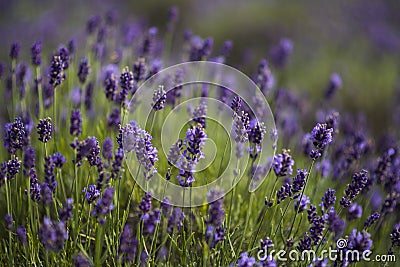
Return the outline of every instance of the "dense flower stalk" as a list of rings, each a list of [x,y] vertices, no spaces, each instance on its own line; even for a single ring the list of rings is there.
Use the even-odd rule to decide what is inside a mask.
[[[39,230],[39,239],[43,245],[47,250],[55,251],[56,252],[60,250],[64,247],[64,243],[67,239],[68,238],[68,234],[65,225],[64,221],[56,222],[51,221],[48,217],[44,217],[43,223]]]
[[[37,132],[39,135],[39,140],[44,143],[46,143],[52,138],[53,130],[53,125],[50,117],[47,118],[38,120],[40,121],[39,122],[37,126]]]

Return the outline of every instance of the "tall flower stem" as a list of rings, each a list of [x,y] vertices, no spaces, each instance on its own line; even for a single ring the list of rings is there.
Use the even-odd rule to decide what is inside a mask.
[[[288,236],[288,240],[291,236],[291,234],[296,220],[298,213],[299,215],[300,207],[300,202],[303,196],[307,186],[311,172],[315,162],[315,160],[312,160],[312,162],[308,171],[308,173],[306,179],[305,184],[303,188],[299,198],[298,201],[299,205],[297,205],[297,208],[293,219],[291,225]],[[286,248],[286,245],[285,246]]]
[[[56,100],[56,96],[57,92],[56,87],[57,89],[56,85],[54,88],[53,97],[53,128],[54,134],[53,132],[54,137],[55,151],[58,151],[57,134],[57,125],[58,127],[57,120],[57,111],[56,104],[57,106]]]
[[[44,105],[43,102],[43,96],[41,80],[40,75],[40,67],[38,66],[36,66],[35,71],[37,85],[38,95],[38,118],[42,118],[43,114]]]

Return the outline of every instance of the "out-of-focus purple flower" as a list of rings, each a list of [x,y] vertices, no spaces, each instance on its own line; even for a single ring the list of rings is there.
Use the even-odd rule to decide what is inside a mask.
[[[51,156],[52,158],[53,164],[54,164],[56,168],[62,168],[62,167],[66,161],[65,157],[59,152],[57,152]]]
[[[109,162],[112,160],[113,150],[113,143],[111,138],[106,138],[103,142],[103,149],[102,154],[103,158]]]
[[[392,231],[390,235],[392,246],[393,247],[400,247],[400,223],[398,223],[393,227]]]
[[[84,105],[86,110],[90,111],[92,110],[93,102],[93,89],[94,91],[93,83],[91,82],[89,82],[86,87],[84,101]]]
[[[118,255],[122,263],[131,263],[135,258],[138,251],[138,242],[136,238],[135,238],[132,230],[129,225],[125,225],[123,231],[120,236],[120,241],[118,251]]]
[[[183,211],[179,208],[174,208],[171,215],[169,216],[168,221],[167,228],[167,232],[171,234],[174,228],[175,228],[179,231],[183,225],[184,218],[185,216]]]
[[[81,114],[79,110],[72,110],[71,114],[70,123],[70,134],[73,136],[78,137],[82,131],[82,121]]]
[[[249,120],[248,114],[243,111],[242,112],[237,114],[234,119],[234,122],[233,126],[234,130],[234,138],[237,143],[245,143],[248,139],[248,133],[250,125]]]
[[[339,133],[339,128],[340,116],[339,112],[335,111],[333,111],[327,115],[325,119],[325,122],[327,125],[328,130],[329,128],[333,129],[332,135]]]
[[[337,192],[329,187],[322,198],[322,201],[320,205],[323,212],[327,212],[329,208],[335,204],[336,200],[335,192]]]
[[[79,67],[78,75],[79,81],[83,84],[85,83],[87,78],[90,73],[90,68],[88,60],[85,56],[81,61]]]
[[[208,225],[206,229],[205,236],[205,240],[211,249],[215,247],[218,243],[224,240],[225,236],[225,229],[221,224],[220,226]]]
[[[351,250],[356,250],[362,253],[363,252],[371,249],[373,243],[369,236],[371,236],[368,232],[364,231],[360,232],[356,230],[358,229],[353,229],[348,238],[347,246],[346,249]]]
[[[27,63],[26,62],[22,62],[16,66],[16,85],[19,89],[20,93],[21,100],[22,99],[25,97],[26,91],[26,84],[30,82],[32,74],[30,69]]]
[[[150,211],[151,207],[151,200],[152,198],[150,193],[146,192],[141,201],[139,205],[140,210],[144,213],[146,213]]]
[[[132,69],[133,76],[135,83],[136,84],[145,79],[147,70],[147,66],[145,60],[145,58],[141,57],[133,64],[133,71]],[[134,94],[135,92],[133,91],[132,93]]]
[[[325,91],[325,97],[328,99],[332,98],[333,95],[334,97],[335,92],[342,87],[342,79],[339,74],[335,73],[332,73],[330,77],[329,83]]]
[[[70,220],[72,216],[72,212],[74,200],[70,198],[68,198],[62,209],[59,213],[60,222],[61,221],[65,223],[69,220]]]
[[[89,35],[93,34],[98,28],[100,26],[101,22],[101,17],[98,15],[92,15],[87,21],[86,26],[86,30]]]
[[[155,209],[154,211],[143,214],[141,218],[143,221],[143,233],[144,235],[148,235],[153,234],[155,229],[156,225],[160,223],[160,216],[161,212],[159,209]]]
[[[271,91],[275,84],[275,79],[266,60],[262,59],[257,68],[257,73],[254,79],[254,81],[263,93],[265,95],[266,95]]]
[[[184,142],[180,139],[172,145],[169,150],[168,157],[167,157],[169,165],[172,166],[176,164],[180,158],[181,156],[181,150],[183,143]]]
[[[275,173],[277,177],[287,177],[287,176],[292,174],[292,166],[294,165],[294,161],[289,153],[290,153],[290,150],[284,149],[283,148],[282,153],[274,155],[273,168]]]
[[[290,39],[284,38],[282,39],[281,39],[278,45],[273,47],[270,51],[270,58],[272,63],[275,67],[280,68],[285,67],[289,59],[289,57],[293,50],[293,43]]]
[[[53,191],[47,182],[43,182],[39,187],[41,191],[40,190],[40,195],[44,205],[46,206],[50,206],[53,202]]]
[[[25,150],[24,156],[23,165],[25,169],[25,170],[29,170],[34,167],[35,167],[35,159],[36,155],[35,150],[33,147],[27,147]]]
[[[141,52],[140,50],[141,55],[146,56],[150,55],[154,52],[156,44],[156,36],[158,32],[158,29],[155,27],[151,27],[147,32],[145,35],[145,37],[141,46]]]
[[[21,47],[20,43],[16,41],[17,42],[13,42],[11,46],[10,53],[9,55],[12,60],[14,60],[18,59],[20,52]]]
[[[38,233],[39,237],[39,239],[43,245],[47,250],[55,251],[56,252],[60,250],[64,247],[64,243],[68,237],[68,234],[66,229],[65,224],[63,221],[57,222],[52,222],[49,218],[45,217],[41,226]]]
[[[148,79],[152,77],[152,76],[156,74],[162,69],[163,65],[162,61],[159,59],[154,59],[151,63],[149,69],[146,79]]]
[[[168,10],[167,21],[167,31],[169,31],[169,32],[173,30],[176,22],[178,21],[179,17],[179,10],[177,6],[173,6]]]
[[[297,199],[294,203],[294,207],[295,211],[301,212],[308,209],[308,205],[312,202],[310,202],[310,198],[303,194],[303,195],[300,201],[299,202],[300,196],[300,194]]]
[[[348,219],[351,220],[361,218],[362,214],[362,206],[357,204],[358,203],[353,203],[349,208],[348,210],[349,214],[348,215]]]
[[[6,214],[4,218],[5,225],[7,230],[11,230],[10,231],[14,229],[14,221],[12,215],[8,214]]]
[[[224,200],[222,192],[215,189],[211,189],[207,194],[207,200],[210,202],[208,212],[208,220],[205,221],[209,224],[212,224],[216,226],[221,225],[224,219],[225,215],[225,211],[223,207],[223,202]]]
[[[71,39],[68,43],[68,51],[69,51],[71,55],[75,53],[76,51],[77,44],[76,39]]]
[[[37,127],[37,132],[39,135],[39,140],[44,143],[46,143],[51,139],[53,131],[53,127],[52,122],[50,117],[44,119],[40,119],[38,124]]]
[[[25,126],[21,118],[17,118],[11,123],[7,123],[4,127],[4,135],[3,133],[4,146],[8,151],[11,154],[15,154],[15,153],[18,149],[22,149],[24,145],[24,139],[26,132]]]
[[[40,41],[38,41],[34,43],[31,48],[32,60],[32,64],[35,66],[40,66],[42,61],[41,55],[42,51],[42,42]]]
[[[364,224],[364,228],[366,228],[371,227],[378,219],[379,221],[380,215],[380,213],[376,212],[374,212],[374,213],[370,215],[367,219]]]
[[[22,244],[23,245],[25,246],[27,243],[27,231],[25,227],[23,226],[19,226],[16,231],[17,236],[19,240]]]
[[[167,99],[166,93],[163,86],[159,86],[159,88],[153,92],[153,101],[152,106],[155,111],[157,111],[161,110],[165,107],[165,103]]]
[[[73,258],[73,263],[75,267],[91,267],[93,266],[90,260],[82,253],[77,253]]]
[[[230,40],[228,40],[224,42],[222,46],[221,53],[220,51],[221,56],[225,57],[225,58],[229,55],[232,50],[233,46],[233,42]]]
[[[345,221],[341,218],[340,218],[332,206],[329,211],[324,215],[328,226],[328,231],[334,233],[334,239],[336,240],[343,234],[345,227]]]
[[[194,122],[200,124],[205,130],[206,126],[206,122],[207,106],[205,101],[200,101],[200,105],[194,108],[191,115]]]
[[[358,194],[360,193],[367,183],[368,181],[368,175],[367,177],[368,172],[363,169],[359,172],[357,172],[353,175],[352,179],[351,184],[348,185],[345,191],[345,195],[341,198],[340,204],[345,207],[349,207]]]
[[[170,215],[172,207],[172,205],[170,203],[170,198],[171,197],[167,196],[166,197],[165,196],[160,204],[161,210],[163,215],[166,216]]]
[[[237,266],[240,267],[250,267],[256,264],[256,261],[254,257],[249,257],[248,253],[246,252],[244,252],[240,254],[239,259],[237,263]]]
[[[96,187],[97,186],[92,184],[87,187],[86,187],[81,191],[85,193],[85,198],[88,202],[89,204],[95,201],[100,195],[100,190]]]
[[[98,199],[93,210],[92,209],[91,215],[97,218],[100,224],[104,224],[105,223],[105,219],[104,217],[108,215],[114,208],[113,202],[114,188],[112,187],[108,187],[104,192],[102,198]]]
[[[321,173],[321,177],[323,177],[325,178],[329,176],[332,170],[332,166],[329,159],[326,158],[319,162],[316,162],[315,165],[315,169]]]
[[[118,85],[118,81],[115,76],[115,74],[111,72],[112,73],[107,74],[107,76],[104,80],[104,82],[106,98],[110,100],[110,101],[114,101],[117,100]]]
[[[120,109],[114,107],[107,117],[107,125],[110,127],[117,127],[119,126],[121,122],[120,113]]]

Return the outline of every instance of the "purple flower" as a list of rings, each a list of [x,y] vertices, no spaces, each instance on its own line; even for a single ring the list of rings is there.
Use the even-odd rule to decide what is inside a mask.
[[[120,83],[121,89],[119,98],[120,104],[121,102],[124,107],[126,106],[126,99],[129,92],[133,91],[134,87],[134,78],[133,74],[129,69],[128,67],[125,67],[122,71],[120,78]]]
[[[277,192],[277,204],[278,204],[284,200],[288,197],[292,196],[292,187],[290,183],[286,183],[281,186],[281,187]]]
[[[33,202],[39,202],[41,198],[41,187],[38,180],[35,168],[31,168],[29,171],[30,185],[30,196]],[[28,193],[27,190],[25,191],[26,195]]]
[[[240,267],[250,267],[256,264],[256,261],[254,257],[249,257],[248,253],[246,252],[244,252],[240,254],[239,259],[237,263],[237,266]]]
[[[83,84],[85,83],[87,78],[90,73],[90,68],[88,60],[85,56],[84,59],[83,57],[79,66],[78,77],[81,84]]]
[[[72,217],[72,212],[74,200],[70,198],[68,198],[65,203],[62,210],[59,212],[59,216],[60,220],[61,221],[65,223]]]
[[[32,64],[35,66],[40,66],[42,61],[41,55],[42,51],[42,42],[40,41],[38,41],[34,43],[31,48],[32,60]]]
[[[297,249],[301,252],[308,250],[310,250],[312,245],[312,240],[309,234],[306,231],[303,238],[301,238],[297,246]]]
[[[326,89],[325,93],[325,97],[328,99],[332,98],[336,91],[342,87],[342,80],[339,74],[335,73],[332,73],[330,77],[329,83]]]
[[[232,109],[234,113],[233,114],[234,118],[236,116],[239,116],[239,113],[241,109],[242,104],[242,100],[239,96],[235,96],[232,101],[231,104],[231,109]]]
[[[105,219],[104,217],[108,215],[114,208],[113,201],[114,189],[115,188],[111,187],[105,190],[103,194],[102,198],[98,199],[93,210],[92,209],[91,215],[97,218],[98,218],[100,224],[104,224],[105,223]]]
[[[46,143],[51,139],[53,131],[53,127],[52,122],[50,117],[44,119],[40,119],[38,124],[37,127],[37,132],[39,135],[39,140],[44,143]]]
[[[133,65],[133,75],[135,83],[136,84],[145,79],[146,76],[145,76],[147,69],[146,62],[145,64],[145,60],[142,56],[142,58],[139,58]],[[132,92],[133,94],[136,92]]]
[[[25,136],[26,132],[25,126],[21,118],[16,118],[13,123],[7,123],[4,127],[4,133],[3,138],[4,142],[4,146],[8,151],[11,154],[15,154],[15,153],[18,149],[22,149],[24,145]]]
[[[229,55],[232,50],[233,46],[233,42],[230,40],[228,40],[224,42],[222,46],[221,53],[220,51],[221,56],[225,58]]]
[[[323,212],[329,211],[328,210],[329,208],[335,204],[336,200],[335,192],[337,192],[329,187],[322,198],[322,201],[320,205]]]
[[[133,232],[129,225],[125,225],[123,231],[120,236],[119,248],[118,249],[118,254],[122,263],[131,263],[135,258],[138,251],[138,243],[137,239],[133,236]]]
[[[20,43],[16,41],[17,42],[12,43],[9,56],[10,56],[11,59],[14,60],[18,59],[20,52],[21,47]]]
[[[345,227],[345,221],[341,218],[340,218],[332,206],[329,211],[325,214],[325,219],[328,226],[328,231],[334,233],[334,239],[336,240],[343,234]]]
[[[206,101],[200,101],[200,105],[195,108],[192,112],[192,118],[195,123],[199,124],[204,128],[206,128],[206,120],[207,106],[205,102]]]
[[[275,84],[275,79],[266,60],[262,59],[257,68],[257,73],[254,79],[254,81],[263,93],[265,95],[266,95],[271,91]]]
[[[95,201],[100,195],[100,190],[98,190],[96,185],[89,185],[89,186],[84,188],[84,189],[81,191],[85,193],[85,197],[89,204]]]
[[[166,94],[166,93],[163,86],[161,86],[156,90],[154,91],[153,96],[153,101],[152,106],[155,111],[157,111],[161,110],[165,107],[165,103],[167,99]]]
[[[292,174],[292,166],[294,165],[294,161],[289,153],[290,153],[290,150],[284,149],[283,149],[281,154],[278,154],[274,156],[273,167],[275,173],[277,177],[285,177]]]
[[[181,156],[181,150],[183,143],[184,142],[180,139],[172,145],[169,150],[168,157],[167,157],[169,165],[171,166],[176,164],[180,158]]]
[[[98,15],[92,15],[87,21],[86,26],[86,30],[89,35],[93,34],[97,29],[100,26],[101,22],[101,17]]]
[[[217,226],[222,225],[225,215],[225,211],[223,207],[224,198],[221,196],[223,196],[222,192],[215,189],[211,189],[207,194],[207,200],[210,202],[208,212],[208,220],[205,221],[209,224],[211,224]]]
[[[357,204],[358,203],[354,203],[349,207],[348,212],[348,219],[351,220],[361,218],[362,214],[362,206]]]
[[[293,183],[292,188],[293,194],[295,194],[301,191],[303,191],[302,190],[306,183],[306,178],[308,174],[308,173],[304,168],[303,170],[299,169],[298,168],[296,177],[293,178]]]
[[[86,157],[88,161],[91,166],[96,166],[99,162],[100,147],[99,143],[96,137],[88,137],[87,139],[80,142],[79,143],[77,147],[77,154],[76,161],[78,165],[81,165],[82,160]]]
[[[65,225],[63,221],[59,222],[52,222],[49,218],[45,217],[44,218],[43,223],[39,230],[39,239],[43,245],[47,250],[55,251],[56,252],[60,250],[64,247],[64,243],[68,237],[68,234]]]
[[[4,219],[5,225],[7,230],[12,230],[14,229],[14,225],[13,227],[14,221],[12,215],[8,214],[6,214]]]
[[[54,87],[56,87],[62,83],[65,78],[65,74],[63,73],[64,67],[64,63],[60,55],[54,55],[51,62],[50,69],[50,79],[49,83]]]
[[[26,170],[30,170],[31,168],[35,167],[35,155],[36,157],[35,149],[33,147],[29,147],[25,149],[23,164],[23,165]]]
[[[211,249],[215,247],[218,243],[224,240],[225,236],[225,229],[222,225],[218,226],[210,225],[206,228],[205,236],[205,240]]]
[[[331,141],[332,143],[332,134],[333,130],[332,128],[328,128],[326,124],[317,123],[313,130],[312,130],[310,139],[317,150],[323,150]]]
[[[368,175],[367,177],[368,172],[363,169],[359,172],[357,172],[353,175],[352,179],[351,184],[348,184],[346,191],[345,189],[345,194],[342,198],[340,202],[341,205],[345,207],[349,207],[358,194],[360,193],[367,183],[368,181]]]
[[[27,243],[27,231],[25,227],[23,226],[19,226],[17,229],[16,233],[19,240],[22,244],[22,245],[26,245]]]
[[[41,191],[40,190],[40,195],[44,205],[46,206],[50,206],[53,202],[53,191],[52,189],[47,182],[43,182],[39,187]]]
[[[233,123],[235,141],[238,143],[245,143],[248,139],[249,123],[249,119],[248,114],[243,111],[240,112],[242,113],[237,113],[234,119],[234,125]]]
[[[119,148],[114,151],[114,161],[112,164],[112,178],[114,179],[118,178],[118,176],[122,167],[123,160],[124,156],[124,150],[121,148]]]
[[[174,208],[171,215],[169,216],[168,221],[167,228],[167,232],[171,234],[174,228],[175,228],[179,231],[183,225],[184,218],[185,216],[183,211],[179,208]]]
[[[368,232],[364,231],[360,232],[355,229],[353,229],[348,238],[347,247],[346,249],[351,250],[356,250],[360,252],[364,252],[366,250],[370,250],[372,246],[372,240],[370,239],[370,235]]]
[[[121,122],[120,113],[120,109],[114,107],[107,117],[107,125],[110,127],[117,127],[119,126]]]
[[[171,197],[167,196],[166,197],[165,196],[160,204],[161,210],[162,210],[162,214],[165,216],[170,215],[171,209],[172,209],[172,205],[170,203],[170,198]]]
[[[144,235],[148,235],[153,234],[156,226],[156,224],[160,223],[160,210],[156,209],[154,211],[143,214],[141,218],[143,222],[143,233]]]
[[[54,171],[55,167],[56,167],[52,156],[49,156],[45,158],[44,171],[45,180],[47,184],[53,193],[54,193],[57,185],[57,182],[55,178]]]
[[[75,39],[71,39],[68,43],[68,51],[69,51],[71,55],[75,53],[77,45],[77,43]]]
[[[299,213],[303,211],[308,209],[308,205],[311,203],[309,197],[303,194],[303,195],[300,201],[299,202],[300,196],[300,194],[297,199],[294,203],[294,208],[296,212],[298,210]],[[301,206],[298,206],[299,205]]]
[[[374,212],[374,213],[370,215],[367,219],[364,224],[364,228],[367,228],[371,226],[378,220],[379,220],[380,216],[380,213],[376,212]]]
[[[6,174],[7,180],[11,180],[15,178],[15,177],[19,172],[21,166],[21,162],[16,156],[15,158],[7,161],[6,170]]]
[[[93,92],[94,89],[93,84],[92,82],[89,82],[86,87],[85,93],[84,104],[86,110],[92,110],[92,106]]]
[[[393,247],[400,247],[400,223],[399,223],[394,226],[390,235],[392,246]]]
[[[73,262],[75,267],[91,267],[92,265],[91,261],[82,253],[77,253],[73,258]]]
[[[52,157],[52,161],[56,168],[62,168],[62,167],[66,161],[65,157],[59,152],[57,152],[50,157]]]
[[[158,30],[156,27],[151,27],[146,34],[142,44],[141,47],[141,55],[145,56],[148,55],[149,55],[154,52],[155,47],[156,43],[156,37]]]
[[[151,200],[152,198],[150,193],[146,192],[141,201],[139,205],[140,210],[144,213],[146,213],[150,211],[151,207]]]
[[[186,137],[184,141],[185,146],[186,144],[186,149],[190,154],[191,155],[186,154],[186,156],[191,158],[194,161],[196,161],[202,157],[203,157],[203,154],[202,149],[205,144],[205,140],[207,139],[207,136],[204,130],[201,126],[197,125],[196,127],[191,126],[187,131],[186,133]]]
[[[118,82],[119,81],[115,78],[115,74],[111,72],[107,74],[105,79],[104,82],[106,98],[110,100],[110,101],[114,101],[117,100]]]
[[[78,137],[82,131],[82,121],[81,114],[79,110],[72,110],[71,114],[70,123],[70,134],[73,136]]]
[[[111,138],[106,138],[103,142],[103,149],[102,154],[103,158],[109,162],[112,160],[113,150],[113,143]]]
[[[280,68],[284,67],[287,64],[289,57],[293,50],[293,42],[290,40],[286,38],[282,39],[281,39],[278,45],[272,48],[269,55],[272,63],[275,67]]]

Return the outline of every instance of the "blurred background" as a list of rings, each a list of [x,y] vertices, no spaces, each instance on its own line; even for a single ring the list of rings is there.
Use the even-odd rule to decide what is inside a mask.
[[[164,29],[168,11],[171,6],[178,6],[180,15],[175,41],[174,52],[179,52],[184,31],[188,29],[203,37],[210,36],[214,38],[214,46],[219,48],[225,40],[232,40],[234,45],[233,50],[227,62],[249,75],[254,73],[261,58],[268,58],[270,49],[279,43],[281,38],[289,38],[294,43],[293,51],[289,64],[285,67],[283,83],[277,85],[299,92],[314,100],[317,106],[322,103],[323,93],[328,84],[331,73],[336,72],[342,77],[343,87],[335,97],[333,106],[340,110],[344,109],[355,114],[364,114],[370,129],[376,134],[381,134],[389,128],[396,130],[397,126],[390,123],[393,117],[400,117],[399,110],[392,107],[400,103],[399,55],[400,47],[400,1],[395,0],[313,1],[241,1],[237,0],[169,1],[148,0],[144,1],[84,1],[76,0],[64,1],[42,0],[30,1],[0,0],[0,61],[9,62],[8,54],[11,43],[17,39],[22,45],[21,58],[30,58],[30,45],[37,40],[43,40],[45,50],[53,51],[62,43],[66,44],[71,38],[79,38],[85,34],[86,22],[91,15],[103,15],[110,10],[118,11],[117,21],[122,24],[134,21]]]

